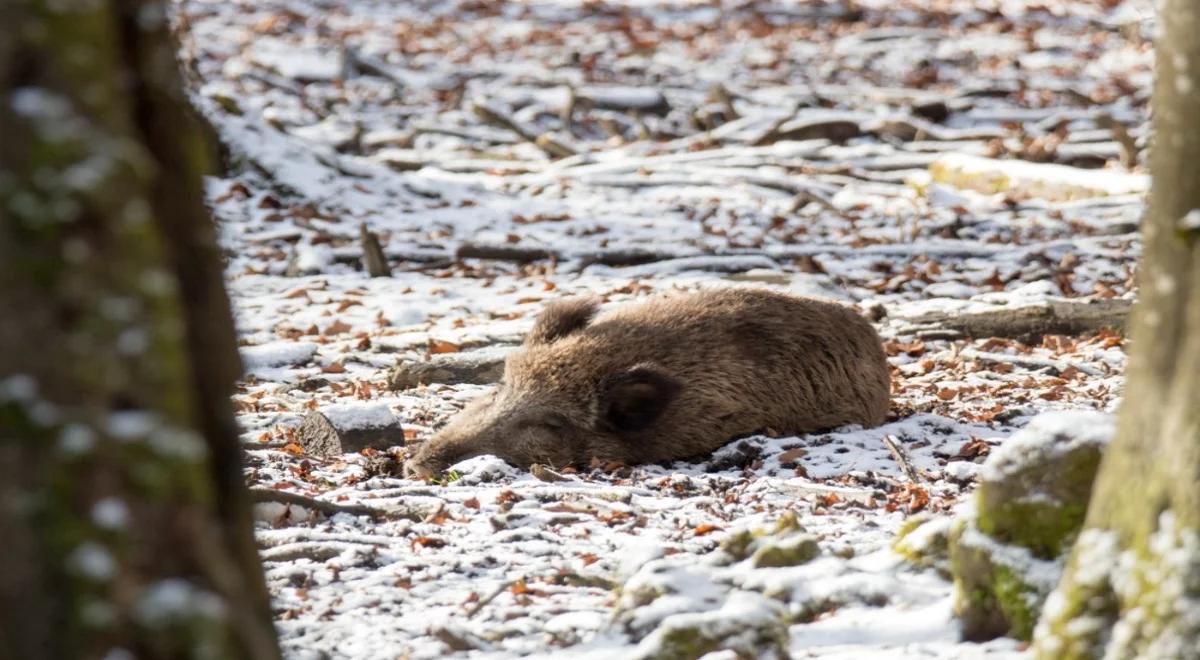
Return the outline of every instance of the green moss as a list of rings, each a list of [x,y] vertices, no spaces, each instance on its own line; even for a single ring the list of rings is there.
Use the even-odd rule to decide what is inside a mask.
[[[793,534],[785,538],[765,543],[756,550],[751,558],[751,563],[755,568],[796,566],[809,562],[820,554],[820,549],[815,538],[806,534]]]
[[[739,658],[787,658],[788,633],[786,624],[780,619],[761,622],[751,629],[739,627],[721,633],[722,628],[730,628],[709,623],[692,626],[668,625],[659,634],[659,644],[653,653],[643,657],[647,660],[694,660],[714,651],[730,650],[735,652]]]
[[[949,576],[949,549],[948,528],[928,530],[922,534],[920,540],[914,539],[914,532],[928,525],[945,526],[945,518],[935,518],[926,514],[921,514],[910,518],[903,523],[892,545],[892,549],[907,562],[921,568],[934,568]]]
[[[1001,542],[1029,549],[1036,556],[1043,559],[1054,559],[1069,549],[1082,525],[1087,509],[1086,501],[1060,504],[1049,502],[1009,501],[979,511],[977,524],[980,530]]]
[[[1040,602],[1044,596],[1039,594],[1008,567],[996,564],[993,568],[991,583],[996,602],[1009,625],[1008,636],[1026,641],[1030,640],[1036,623],[1039,611],[1030,606],[1030,602]]]
[[[693,628],[677,627],[664,632],[661,637],[661,644],[657,652],[647,658],[655,660],[694,660],[706,654],[720,649],[719,641],[705,635],[703,631]]]

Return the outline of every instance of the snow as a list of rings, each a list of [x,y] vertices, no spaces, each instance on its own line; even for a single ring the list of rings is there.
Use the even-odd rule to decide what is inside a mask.
[[[1001,481],[1014,470],[1048,461],[1054,456],[1071,452],[1077,448],[1090,445],[1102,447],[1108,444],[1115,432],[1115,419],[1113,415],[1090,411],[1062,411],[1053,413],[1045,413],[1035,418],[1025,427],[992,453],[982,467],[981,476],[985,481]]]
[[[249,371],[253,371],[268,368],[303,364],[311,360],[318,350],[318,344],[306,342],[285,342],[281,341],[253,346],[244,347],[239,350],[245,368]]]
[[[92,521],[100,528],[110,530],[116,530],[123,529],[129,521],[129,513],[128,508],[124,502],[114,497],[106,497],[94,503],[91,512]]]
[[[98,582],[111,580],[115,576],[117,566],[115,561],[108,549],[96,542],[85,542],[73,550],[67,557],[67,565],[73,572],[82,577]]]
[[[193,94],[228,146],[234,169],[205,185],[218,225],[245,373],[235,395],[250,484],[409,516],[326,515],[273,503],[256,506],[257,532],[285,655],[290,658],[627,657],[651,650],[671,623],[761,623],[778,607],[794,618],[785,631],[792,658],[1023,657],[1016,642],[963,643],[950,616],[953,587],[934,570],[908,567],[889,547],[910,514],[944,516],[972,494],[984,456],[1060,427],[1023,429],[1041,411],[1113,411],[1123,387],[1124,344],[1119,332],[1025,344],[1001,338],[947,339],[906,322],[930,312],[970,313],[1062,301],[1133,298],[1144,176],[1117,170],[1115,143],[1094,117],[1106,112],[1143,138],[1153,57],[1139,37],[1146,3],[1000,1],[987,13],[973,1],[865,0],[857,19],[840,3],[642,1],[602,4],[549,0],[514,3],[272,0],[178,0],[188,19],[182,47],[201,82]],[[399,419],[412,443],[424,441],[484,386],[440,383],[397,392],[385,387],[391,365],[432,359],[438,350],[511,351],[545,302],[590,293],[614,307],[654,294],[714,286],[759,286],[838,299],[876,315],[895,374],[893,413],[885,425],[787,437],[768,429],[692,462],[567,472],[565,481],[543,482],[491,455],[467,459],[435,484],[401,478],[362,454],[320,459],[283,452],[304,414],[341,405]],[[764,569],[719,563],[721,541],[740,530],[767,528],[790,512],[817,541],[821,554],[803,566]],[[930,182],[929,165],[944,159],[1016,175],[1024,188],[999,193]],[[558,118],[569,87],[613,101],[646,103],[660,91],[673,109],[665,118],[578,107],[569,131]],[[505,128],[484,124],[470,109],[480,102],[497,107],[536,133],[568,138],[579,154],[556,160]],[[827,136],[754,144],[781,119],[791,128],[827,120],[855,122],[864,134],[839,143]],[[452,258],[464,244],[554,251],[560,258],[529,263]],[[372,279],[357,268],[360,223],[378,233],[394,275]],[[628,614],[634,633],[613,617],[633,585],[660,583],[676,591]],[[728,89],[739,117],[712,127],[696,126],[697,114],[726,111],[707,96],[718,80]],[[641,250],[675,257],[655,263],[603,265],[595,259]],[[342,70],[344,48],[378,65],[383,75]],[[914,485],[882,440],[892,437],[918,475]],[[901,119],[924,134],[906,141],[884,130]],[[87,435],[63,433],[63,451],[88,451]],[[1101,418],[1063,416],[1054,424],[1084,424],[1098,438]],[[1110,161],[1105,169],[1085,169],[1084,149]],[[1082,108],[1069,91],[1093,99]]]
[[[1146,192],[1149,188],[1148,176],[1106,171],[1091,171],[1059,165],[995,160],[967,154],[948,154],[939,158],[931,167],[932,171],[944,173],[945,181],[987,192],[1005,192],[1014,196],[1028,196],[1054,200],[1067,200],[1100,195],[1120,195]]]
[[[360,429],[383,428],[393,426],[396,420],[390,408],[387,404],[379,402],[367,402],[365,403],[352,403],[336,404],[323,407],[320,411],[336,429]]]
[[[152,628],[162,628],[169,625],[198,624],[197,619],[218,619],[226,616],[226,607],[223,601],[216,595],[198,587],[184,579],[178,578],[169,578],[151,584],[143,589],[134,605],[134,614],[140,624]]]

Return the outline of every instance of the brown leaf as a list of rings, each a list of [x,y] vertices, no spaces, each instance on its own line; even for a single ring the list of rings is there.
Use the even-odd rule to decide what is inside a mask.
[[[427,343],[428,352],[432,354],[438,354],[455,353],[460,351],[461,347],[457,344],[447,341],[430,338]]]
[[[441,548],[447,545],[444,540],[435,537],[423,536],[417,536],[410,544],[410,548],[415,549],[418,547]]]
[[[795,462],[807,454],[807,450],[804,448],[795,448],[779,453],[778,459],[780,463],[790,463]]]
[[[352,330],[352,326],[343,322],[339,319],[327,326],[323,333],[323,334],[327,336],[346,333]]]
[[[706,523],[696,526],[693,531],[696,536],[703,536],[715,531],[719,531],[721,528],[715,525]]]

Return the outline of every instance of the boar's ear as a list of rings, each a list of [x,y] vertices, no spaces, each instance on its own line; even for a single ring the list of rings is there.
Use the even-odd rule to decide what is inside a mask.
[[[594,297],[580,296],[549,303],[537,318],[532,329],[524,340],[525,345],[553,342],[585,327],[591,320],[598,310],[599,301]]]
[[[676,397],[682,386],[675,378],[650,365],[639,365],[610,377],[602,384],[600,407],[602,424],[618,432],[631,432],[645,429],[655,422]]]

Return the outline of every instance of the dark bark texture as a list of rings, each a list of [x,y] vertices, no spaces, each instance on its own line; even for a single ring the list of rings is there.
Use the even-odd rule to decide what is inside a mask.
[[[204,131],[185,100],[162,1],[106,0],[84,3],[14,0],[0,7],[0,239],[0,452],[0,658],[88,658],[123,650],[139,658],[277,658],[278,652],[260,563],[255,550],[230,395],[240,367],[213,228],[202,200],[202,176],[211,159]]]

